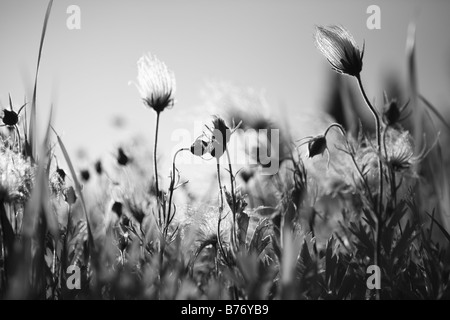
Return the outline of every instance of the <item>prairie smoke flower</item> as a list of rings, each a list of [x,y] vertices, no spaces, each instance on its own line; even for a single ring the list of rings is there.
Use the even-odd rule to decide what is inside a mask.
[[[327,167],[329,164],[330,158],[330,154],[327,146],[327,142],[326,137],[330,129],[334,127],[338,128],[343,136],[346,137],[345,132],[342,126],[336,123],[332,123],[334,124],[329,125],[325,131],[323,135],[319,135],[314,137],[307,137],[300,140],[306,139],[306,141],[302,142],[299,147],[305,144],[309,145],[308,146],[308,158],[312,158],[317,155],[323,155],[324,152],[327,151],[328,158]]]
[[[320,26],[316,27],[315,40],[317,47],[330,63],[335,71],[353,76],[358,76],[362,69],[362,60],[364,53],[364,48],[360,51],[352,35],[342,26],[333,25],[326,27]]]
[[[202,156],[206,153],[207,153],[208,143],[205,141],[199,138],[200,139],[195,140],[193,144],[192,144],[190,148],[190,152],[194,155],[201,157]]]
[[[385,142],[387,146],[387,161],[388,163],[394,171],[399,172],[407,170],[411,168],[415,162],[420,161],[422,157],[419,155],[418,157],[414,156],[414,149],[411,143],[411,138],[410,133],[406,131],[402,132],[397,130],[392,129],[387,131],[386,141]]]
[[[16,126],[19,121],[19,116],[22,110],[26,105],[26,103],[21,106],[18,111],[18,112],[13,111],[13,106],[11,97],[9,94],[9,104],[10,110],[4,109],[3,112],[4,114],[2,118],[3,125],[10,127],[12,127]]]
[[[384,100],[384,104],[382,112],[382,117],[383,121],[386,125],[390,126],[394,125],[403,119],[400,118],[401,114],[408,105],[409,101],[405,103],[402,107],[399,106],[397,100],[392,98],[390,101],[385,93]]]
[[[117,158],[116,158],[119,165],[124,166],[125,166],[129,163],[130,159],[129,158],[124,151],[123,148],[119,147],[118,150]]]
[[[4,114],[2,120],[5,126],[15,126],[18,122],[18,115],[15,111],[11,110],[12,111],[5,109],[3,110]]]
[[[220,158],[226,150],[228,141],[230,140],[230,130],[223,119],[219,117],[215,116],[213,122],[213,134],[211,147],[212,147],[211,151],[211,155],[217,158]]]
[[[169,70],[165,63],[157,59],[157,57],[149,53],[141,57],[137,62],[138,68],[138,73],[136,86],[145,104],[156,112],[159,113],[168,107],[172,106],[174,102],[174,96],[176,88],[175,76],[173,72]]]
[[[313,137],[308,143],[308,148],[309,158],[312,158],[317,155],[322,154],[327,150],[327,142],[325,136],[319,135],[321,136]]]

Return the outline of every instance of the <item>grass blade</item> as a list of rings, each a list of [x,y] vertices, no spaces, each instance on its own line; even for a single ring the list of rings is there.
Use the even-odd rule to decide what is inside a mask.
[[[29,144],[31,148],[32,155],[32,159],[36,160],[36,130],[37,132],[36,125],[36,98],[37,92],[38,76],[43,46],[47,28],[49,18],[51,11],[53,0],[50,0],[47,9],[42,30],[38,55],[33,93],[30,118],[29,131],[28,135],[30,140]]]
[[[93,236],[92,233],[91,226],[84,198],[81,187],[71,160],[69,155],[62,140],[53,127],[51,127],[57,138],[58,143],[65,159],[71,173],[75,186],[75,188],[80,198],[80,199],[87,224],[89,242],[90,248],[94,248]]]

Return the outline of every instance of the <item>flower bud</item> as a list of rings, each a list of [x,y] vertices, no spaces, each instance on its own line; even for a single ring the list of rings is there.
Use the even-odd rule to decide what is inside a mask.
[[[190,150],[193,155],[199,156],[203,156],[207,151],[208,144],[206,141],[199,139],[198,139],[191,145]]]
[[[308,146],[309,158],[312,158],[317,155],[322,154],[324,153],[327,148],[327,144],[325,136],[318,136],[314,138],[313,138],[309,141]]]
[[[18,122],[18,114],[14,111],[5,109],[3,110],[4,114],[4,115],[2,119],[3,123],[7,126],[15,126]]]

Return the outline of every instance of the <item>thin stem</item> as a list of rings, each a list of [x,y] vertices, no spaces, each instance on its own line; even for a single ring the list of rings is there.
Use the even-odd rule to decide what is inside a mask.
[[[180,148],[174,155],[172,165],[171,184],[170,182],[169,192],[168,213],[166,218],[167,220],[165,228],[165,235],[167,235],[168,228],[170,223],[172,220],[171,214],[172,202],[175,184],[176,161],[176,158],[179,153],[183,151],[189,151],[189,149],[187,148]]]
[[[159,124],[160,112],[157,112],[156,119],[155,137],[154,148],[154,154],[153,152],[154,160],[154,168],[155,184],[157,200],[159,203],[159,183],[157,165],[157,148],[158,138]]]
[[[227,147],[226,151],[229,168],[230,180],[231,185],[231,189],[233,205],[232,211],[233,221],[233,225],[231,229],[232,235],[232,243],[233,241],[236,246],[236,229],[235,231],[236,225],[236,198],[234,185],[235,179],[233,174],[231,161],[229,152]]]
[[[225,261],[228,263],[228,259],[225,252],[221,239],[220,232],[220,225],[222,221],[223,206],[224,204],[222,188],[220,174],[220,165],[218,157],[217,160],[217,174],[219,190],[220,197],[219,216],[217,230],[217,238],[220,250],[223,256]]]
[[[381,242],[382,230],[381,226],[382,222],[383,191],[383,173],[381,149],[381,125],[380,118],[376,110],[372,105],[369,100],[363,87],[360,75],[358,74],[356,77],[359,87],[365,101],[373,116],[375,121],[376,131],[377,149],[379,169],[379,189],[378,204],[377,223],[377,227],[376,234],[377,232],[376,243],[376,251],[374,260],[375,265],[379,266],[381,254]],[[379,292],[377,289],[377,299],[380,299]]]

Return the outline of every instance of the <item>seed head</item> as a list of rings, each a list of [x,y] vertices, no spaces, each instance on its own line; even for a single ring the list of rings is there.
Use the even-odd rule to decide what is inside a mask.
[[[362,61],[364,53],[364,48],[360,51],[352,35],[342,26],[333,25],[326,27],[320,26],[316,27],[315,40],[317,47],[330,63],[335,71],[353,76],[358,76],[361,72],[363,63]]]
[[[149,53],[140,58],[137,63],[138,69],[137,84],[135,84],[145,104],[156,112],[159,113],[168,107],[172,106],[174,102],[174,96],[176,88],[176,85],[174,73],[168,69],[164,62],[158,60],[156,56]]]

